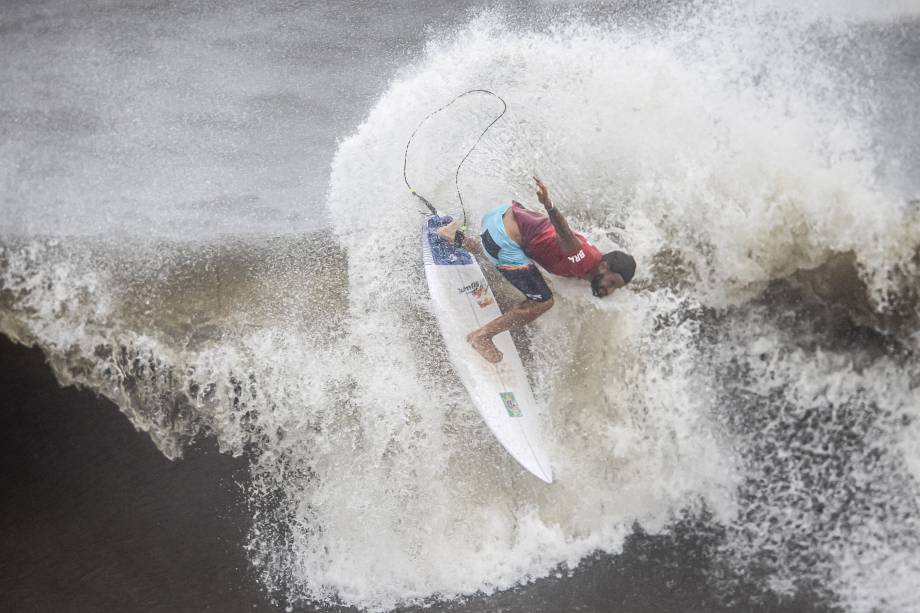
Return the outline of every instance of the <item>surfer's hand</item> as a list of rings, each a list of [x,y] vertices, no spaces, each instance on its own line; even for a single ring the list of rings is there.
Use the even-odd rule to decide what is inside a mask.
[[[553,205],[550,199],[547,187],[543,183],[540,179],[535,176],[532,178],[535,180],[537,188],[536,194],[539,201],[546,209],[551,209]]]

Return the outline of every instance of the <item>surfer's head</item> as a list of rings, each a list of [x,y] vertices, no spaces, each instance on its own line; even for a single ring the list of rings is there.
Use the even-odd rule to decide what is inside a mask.
[[[636,263],[633,257],[621,251],[613,251],[604,255],[601,261],[597,266],[591,280],[592,292],[594,296],[601,297],[607,296],[630,282],[635,274]]]

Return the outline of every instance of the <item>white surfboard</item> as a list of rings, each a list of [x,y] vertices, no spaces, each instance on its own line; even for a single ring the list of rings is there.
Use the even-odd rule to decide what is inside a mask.
[[[493,364],[484,359],[466,340],[467,334],[502,314],[493,294],[476,260],[469,252],[438,237],[435,231],[442,224],[437,216],[429,216],[423,226],[422,235],[424,265],[435,313],[452,363],[478,411],[503,447],[526,469],[545,482],[552,483],[552,473],[541,432],[539,410],[518,353],[509,332],[494,336],[493,341],[504,357],[500,363]]]

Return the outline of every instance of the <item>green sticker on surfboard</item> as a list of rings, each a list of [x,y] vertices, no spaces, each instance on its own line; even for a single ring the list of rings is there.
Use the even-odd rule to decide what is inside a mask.
[[[507,412],[510,417],[521,417],[522,413],[516,400],[513,392],[500,392],[500,396]]]

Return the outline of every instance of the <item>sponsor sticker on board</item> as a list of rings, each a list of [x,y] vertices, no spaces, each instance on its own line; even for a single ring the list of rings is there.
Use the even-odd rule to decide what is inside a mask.
[[[480,280],[475,280],[468,284],[458,288],[459,293],[464,294],[468,294],[472,296],[480,308],[485,308],[494,303],[488,284],[484,281]]]
[[[507,412],[510,417],[521,417],[522,413],[516,400],[513,392],[500,392],[500,396]]]

